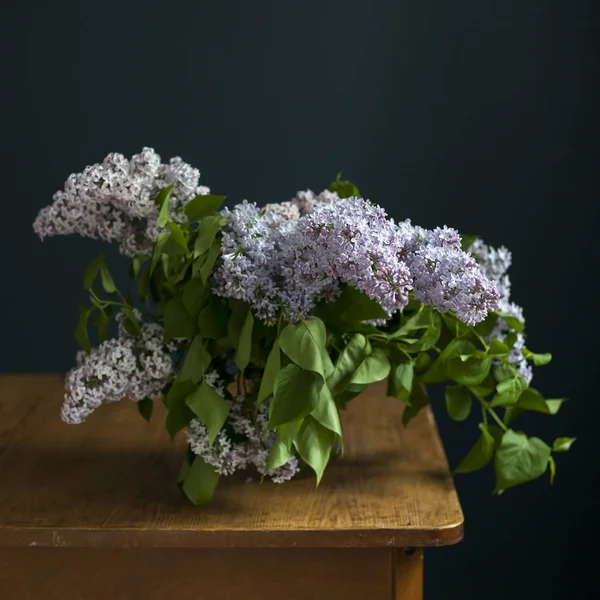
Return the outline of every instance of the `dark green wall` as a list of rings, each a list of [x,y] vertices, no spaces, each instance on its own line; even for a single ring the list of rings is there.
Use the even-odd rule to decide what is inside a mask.
[[[427,598],[585,598],[593,555],[586,542],[599,533],[594,479],[598,478],[597,425],[598,262],[599,124],[599,18],[592,2],[565,0],[380,1],[176,2],[45,2],[6,2],[2,10],[2,214],[0,302],[3,319],[0,371],[58,371],[70,368],[76,348],[73,333],[77,304],[85,298],[80,283],[85,266],[102,245],[75,237],[37,242],[29,224],[69,174],[115,150],[129,155],[149,144],[166,157],[178,154],[202,170],[202,182],[236,202],[244,198],[262,203],[286,200],[299,188],[323,189],[340,169],[396,218],[410,217],[426,227],[445,223],[513,249],[515,263],[512,274],[515,301],[525,305],[531,348],[554,353],[552,366],[538,370],[536,385],[549,394],[572,397],[557,422],[539,417],[530,427],[547,438],[560,434],[581,436],[569,455],[561,457],[555,489],[540,481],[493,499],[488,473],[457,479],[467,518],[465,542],[456,547],[427,552]],[[453,465],[470,446],[473,426],[450,425],[438,409],[442,433]],[[109,251],[114,270],[125,263]]]

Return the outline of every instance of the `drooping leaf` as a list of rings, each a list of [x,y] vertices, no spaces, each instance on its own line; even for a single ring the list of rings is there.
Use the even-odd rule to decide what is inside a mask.
[[[219,481],[220,475],[216,472],[214,467],[206,463],[200,456],[196,456],[186,472],[185,477],[181,483],[181,489],[187,497],[193,504],[198,506],[207,504],[212,500]]]
[[[183,364],[178,376],[179,381],[191,380],[195,382],[203,378],[206,371],[211,361],[211,357],[205,347],[205,340],[199,336],[195,336],[190,346]]]
[[[123,306],[121,309],[122,313],[125,315],[124,324],[125,329],[132,335],[136,336],[140,336],[140,325],[136,316],[132,308],[128,306]]]
[[[203,422],[209,434],[209,445],[212,446],[215,438],[222,428],[228,416],[230,408],[229,403],[209,385],[204,381],[186,399],[186,403],[199,420]]]
[[[472,404],[472,400],[468,389],[461,385],[456,386],[450,386],[446,387],[445,394],[446,405],[449,416],[456,421],[463,421],[469,416]]]
[[[556,473],[556,464],[554,458],[550,455],[548,465],[549,463],[550,477],[550,484],[553,485],[555,479]]]
[[[153,247],[152,258],[151,264],[149,272],[150,278],[155,270],[158,264],[161,260],[163,255],[163,251],[166,243],[169,238],[169,233],[163,231],[159,233],[158,237]]]
[[[298,421],[284,424],[277,427],[277,437],[268,457],[265,469],[267,473],[271,470],[278,468],[287,463],[294,454],[293,449],[293,442],[301,427],[303,421]]]
[[[488,375],[493,359],[482,352],[476,352],[467,356],[463,355],[449,359],[446,367],[446,371],[451,378],[459,384],[466,386],[475,386],[481,383]]]
[[[214,241],[217,234],[226,221],[221,215],[210,215],[205,217],[200,221],[197,233],[198,233],[194,247],[195,255],[199,256],[210,249]]]
[[[112,312],[109,310],[111,309],[110,305],[106,311],[103,310],[99,311],[96,324],[98,329],[98,333],[99,339],[101,343],[107,339],[108,329],[111,320],[111,316]]]
[[[389,359],[384,351],[377,347],[371,354],[367,356],[355,372],[350,379],[350,384],[370,384],[384,379],[389,375],[391,367]]]
[[[420,412],[420,410],[429,404],[429,398],[422,384],[415,380],[413,383],[413,387],[409,398],[408,405],[404,410],[402,421],[405,426]]]
[[[218,339],[227,336],[227,325],[229,317],[229,311],[222,299],[216,296],[211,296],[207,304],[200,312],[197,319],[198,331],[203,338]]]
[[[278,340],[275,340],[268,357],[264,371],[262,375],[257,401],[259,406],[261,404],[272,394],[274,385],[275,379],[281,368],[281,360],[279,344]]]
[[[495,338],[493,338],[490,343],[488,351],[488,355],[497,358],[502,358],[508,356],[510,349],[507,345]]]
[[[184,212],[190,221],[195,221],[216,212],[227,197],[221,196],[209,194],[203,194],[197,196],[185,205]]]
[[[175,296],[168,301],[164,308],[164,328],[166,339],[181,338],[189,338],[195,335],[196,331],[196,323],[192,316],[188,313],[180,296]]]
[[[504,312],[500,311],[496,311],[496,314],[503,318],[508,326],[515,331],[519,333],[523,332],[524,328],[524,323],[514,316]]]
[[[75,332],[75,336],[78,343],[88,354],[91,350],[91,342],[89,337],[88,328],[89,317],[95,308],[92,307],[79,306],[79,320]]]
[[[325,324],[319,319],[314,317],[295,324],[290,324],[285,327],[279,335],[279,342],[281,350],[297,365],[306,370],[316,372],[324,379],[325,377],[325,366],[323,360],[323,355],[325,351],[326,335]]]
[[[184,401],[197,387],[192,381],[175,381],[169,390],[166,397],[165,402],[168,412],[166,422],[166,428],[171,440],[175,437],[176,433],[187,426],[194,416],[194,414]]]
[[[158,226],[162,227],[166,226],[169,219],[169,214],[168,210],[169,206],[169,201],[173,187],[173,184],[161,189],[157,195],[155,201],[159,208]]]
[[[88,266],[84,275],[83,283],[85,289],[90,290],[92,287],[100,271],[101,266],[104,262],[104,256],[100,255],[92,260]]]
[[[496,491],[507,489],[516,485],[535,479],[543,474],[548,467],[551,450],[541,439],[533,437],[529,439],[525,434],[508,429],[504,432],[500,446],[496,452],[495,462],[496,482]]]
[[[547,364],[551,362],[552,358],[552,353],[546,353],[538,354],[532,352],[526,348],[522,348],[521,352],[524,357],[528,360],[532,360],[535,366],[542,366]]]
[[[352,323],[358,323],[363,321],[389,318],[389,316],[377,301],[371,298],[361,291],[353,287],[345,286],[336,300],[330,306],[332,312],[339,319]]]
[[[402,401],[406,402],[408,401],[412,390],[414,378],[414,368],[412,362],[402,362],[392,369],[390,377],[390,381],[392,382],[392,393],[394,397]]]
[[[152,414],[153,408],[153,400],[150,398],[144,398],[137,403],[137,407],[140,414],[147,422],[149,422]]]
[[[463,362],[463,358],[468,358],[477,352],[476,346],[471,342],[465,339],[458,338],[452,340],[443,350],[437,358],[431,365],[428,370],[419,375],[419,380],[425,383],[440,383],[445,381],[449,378],[448,373],[448,364],[453,359],[459,359],[454,362]]]
[[[343,437],[341,425],[338,410],[328,385],[325,383],[321,388],[317,404],[311,413],[312,417],[323,426],[335,433],[341,438]]]
[[[569,450],[571,446],[578,438],[572,437],[561,437],[556,439],[555,439],[553,444],[552,451],[555,452],[565,452]]]
[[[366,357],[368,352],[368,345],[366,337],[362,334],[358,333],[352,336],[340,354],[337,360],[332,373],[327,380],[328,385],[333,394],[336,395],[342,391],[347,385],[352,375],[362,363]]]
[[[301,457],[315,472],[317,481],[317,485],[319,485],[331,454],[335,439],[335,434],[330,430],[323,426],[312,417],[308,415],[303,423],[294,443]]]
[[[492,459],[494,454],[495,440],[494,436],[490,433],[487,426],[483,424],[478,424],[482,434],[477,442],[459,464],[455,471],[457,473],[469,473],[480,469],[486,466]]]
[[[319,401],[320,393],[324,381],[313,372],[302,369],[293,363],[280,370],[275,379],[273,391],[273,398],[270,408],[269,417],[270,415],[269,425],[270,429],[283,424],[299,420],[308,415],[315,409]]]
[[[547,414],[553,415],[557,413],[561,406],[563,401],[562,399],[546,400],[539,391],[533,388],[527,388],[520,395],[516,404],[516,407],[523,409],[530,410]]]
[[[527,387],[527,383],[522,376],[517,374],[517,375],[511,378],[505,379],[498,383],[496,387],[497,392],[492,399],[490,404],[492,407],[499,406],[511,406],[516,404],[521,394]]]
[[[242,373],[245,370],[249,363],[251,350],[252,338],[252,333],[254,322],[254,318],[251,310],[248,310],[244,323],[240,332],[237,348],[235,361],[238,368]]]
[[[512,365],[504,362],[498,364],[494,366],[493,371],[494,376],[497,382],[501,382],[507,379],[512,379],[518,375],[518,370]]]
[[[183,285],[181,297],[183,305],[188,314],[194,319],[205,305],[207,300],[212,296],[210,288],[204,285],[200,279],[196,278],[192,278]]]
[[[198,272],[202,281],[206,284],[212,272],[216,262],[221,252],[221,244],[220,240],[216,240],[207,252],[206,259],[200,267]]]
[[[186,238],[182,228],[178,224],[169,222],[167,226],[170,231],[171,235],[165,246],[165,253],[175,255],[184,254],[188,251]],[[169,241],[173,243],[171,252],[167,247]]]

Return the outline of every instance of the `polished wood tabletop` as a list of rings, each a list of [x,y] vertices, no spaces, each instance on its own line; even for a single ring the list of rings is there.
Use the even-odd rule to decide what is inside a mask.
[[[349,547],[383,548],[448,545],[462,540],[463,517],[431,411],[425,409],[405,428],[402,424],[403,403],[386,396],[383,384],[374,385],[350,404],[341,416],[346,438],[345,455],[329,467],[318,489],[313,478],[298,479],[284,484],[246,482],[247,476],[223,477],[212,504],[195,508],[181,496],[176,481],[186,445],[182,435],[172,444],[164,428],[165,410],[159,401],[149,424],[144,421],[130,401],[101,407],[81,426],[62,423],[59,412],[64,393],[62,375],[4,375],[0,379],[0,546],[25,546],[109,548],[150,547],[154,548]]]

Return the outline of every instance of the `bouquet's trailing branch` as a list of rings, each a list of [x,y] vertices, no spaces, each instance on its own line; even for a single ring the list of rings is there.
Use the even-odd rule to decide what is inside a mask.
[[[431,230],[388,219],[383,209],[361,198],[356,186],[339,178],[323,193],[301,192],[291,201],[259,207],[245,201],[231,209],[220,210],[223,198],[198,185],[199,173],[177,158],[165,166],[150,148],[128,161],[120,155],[109,155],[104,162],[71,176],[51,207],[41,210],[34,227],[41,236],[72,232],[119,242],[122,252],[131,256],[130,273],[135,289],[125,296],[118,290],[103,257],[93,260],[83,279],[91,304],[81,307],[76,336],[84,351],[78,355],[78,366],[67,375],[67,391],[62,414],[66,422],[79,423],[101,405],[127,397],[137,402],[142,415],[150,420],[154,401],[161,396],[167,409],[166,427],[171,438],[184,429],[189,448],[178,483],[189,500],[199,505],[211,500],[220,477],[248,467],[280,484],[309,467],[320,481],[329,462],[344,450],[339,411],[370,384],[388,379],[388,394],[407,404],[403,419],[406,425],[429,401],[424,385],[446,383],[446,411],[458,422],[480,413],[477,442],[456,468],[457,473],[473,472],[494,461],[497,493],[550,472],[551,482],[555,474],[554,454],[568,450],[574,438],[558,438],[551,446],[512,428],[513,421],[527,410],[554,416],[561,407],[562,399],[547,399],[530,386],[533,366],[549,363],[551,355],[534,353],[525,347],[523,311],[510,301],[510,253],[445,227]],[[106,340],[113,318],[118,322],[118,337]],[[94,325],[99,346],[93,349],[89,326]]]

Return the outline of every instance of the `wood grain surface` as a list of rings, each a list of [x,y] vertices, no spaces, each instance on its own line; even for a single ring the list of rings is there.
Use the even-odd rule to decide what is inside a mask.
[[[379,547],[434,546],[456,543],[462,539],[463,517],[431,411],[425,410],[405,429],[401,422],[403,404],[386,396],[383,384],[370,387],[342,416],[346,439],[346,455],[329,467],[318,489],[313,479],[300,479],[284,484],[245,482],[245,476],[223,478],[212,504],[206,507],[193,507],[182,498],[175,483],[184,449],[183,438],[173,446],[165,432],[163,404],[157,402],[150,425],[145,422],[130,401],[102,407],[82,425],[68,425],[60,421],[59,410],[63,394],[63,377],[56,375],[0,375],[0,546],[105,547]]]

